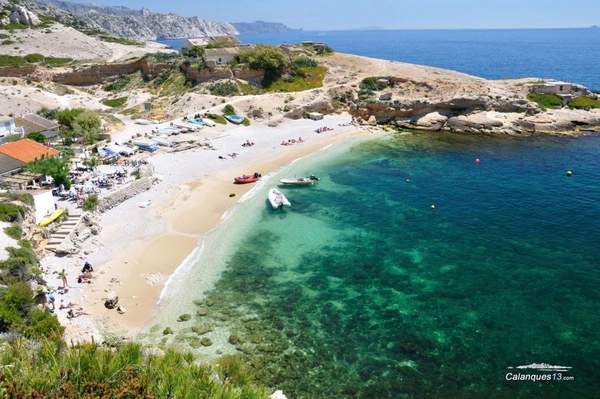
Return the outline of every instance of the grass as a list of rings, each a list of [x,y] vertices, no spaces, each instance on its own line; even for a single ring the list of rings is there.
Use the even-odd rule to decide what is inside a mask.
[[[15,224],[13,225],[5,228],[4,231],[5,232],[7,236],[16,240],[20,240],[22,237],[23,233],[22,229],[19,224]]]
[[[70,58],[45,57],[40,54],[35,53],[22,56],[0,55],[0,67],[20,67],[28,65],[43,64],[49,67],[59,67],[67,65],[74,61]]]
[[[217,363],[200,365],[194,363],[193,355],[167,350],[163,356],[145,354],[141,345],[129,343],[112,350],[93,343],[66,348],[64,344],[47,340],[37,344],[19,338],[6,346],[0,355],[0,382],[3,386],[5,397],[104,398],[199,398],[256,399],[269,397],[266,389],[254,384],[250,375],[237,357],[222,357]]]
[[[128,97],[124,96],[126,97],[121,97],[109,99],[106,99],[102,100],[102,104],[103,104],[112,108],[119,108],[126,104],[128,100]]]
[[[323,86],[323,81],[327,72],[327,68],[322,66],[317,66],[315,67],[308,67],[298,68],[298,73],[292,76],[288,79],[280,78],[266,86],[265,89],[268,92],[295,92],[319,88]]]
[[[122,44],[125,45],[140,46],[144,43],[130,39],[121,37],[118,37],[106,34],[99,34],[98,37],[101,40],[107,42]]]
[[[173,95],[180,96],[188,92],[191,87],[186,81],[185,75],[181,72],[177,70],[169,70],[162,73],[159,77],[154,80],[154,86],[157,90],[157,94],[161,96],[168,96]]]
[[[88,196],[83,203],[82,208],[85,211],[92,212],[96,210],[98,206],[99,200],[97,195],[93,194],[93,195]]]
[[[224,116],[216,114],[207,114],[207,117],[216,123],[223,124],[227,124],[227,122]]]
[[[588,110],[593,109],[600,109],[600,100],[590,97],[585,96],[581,96],[573,99],[569,101],[568,106],[572,109],[584,109]]]
[[[534,102],[540,106],[540,108],[545,109],[551,108],[552,109],[562,108],[563,104],[563,100],[558,95],[552,94],[545,94],[529,93],[527,97],[530,101]]]

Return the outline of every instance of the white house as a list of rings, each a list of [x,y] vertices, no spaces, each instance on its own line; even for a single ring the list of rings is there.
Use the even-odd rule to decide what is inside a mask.
[[[221,65],[226,65],[233,60],[240,56],[240,52],[239,48],[233,47],[225,48],[206,49],[203,56],[205,62],[209,67]]]
[[[0,116],[0,143],[7,141],[10,137],[14,136],[23,137],[24,135],[24,129],[20,128],[15,125],[15,119],[12,117],[8,117]]]
[[[573,83],[551,80],[541,82],[539,83],[535,83],[530,86],[531,91],[535,93],[542,94],[552,94],[570,96],[580,96],[589,95],[590,92],[585,86]]]

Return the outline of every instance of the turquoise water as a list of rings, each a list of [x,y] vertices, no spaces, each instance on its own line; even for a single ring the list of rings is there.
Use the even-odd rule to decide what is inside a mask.
[[[316,173],[323,179],[316,188],[282,189],[294,206],[280,213],[268,209],[262,196],[253,199],[252,216],[244,219],[244,231],[227,243],[231,249],[225,258],[226,268],[217,284],[197,306],[203,307],[202,324],[227,325],[229,342],[242,353],[262,381],[285,392],[292,398],[593,398],[600,392],[600,311],[600,137],[524,139],[507,139],[414,133],[363,142],[335,155],[293,165],[289,173]],[[574,381],[532,382],[505,382],[507,368],[536,362],[570,366]],[[571,178],[564,174],[569,168],[575,172]],[[197,269],[189,280],[202,276]]]

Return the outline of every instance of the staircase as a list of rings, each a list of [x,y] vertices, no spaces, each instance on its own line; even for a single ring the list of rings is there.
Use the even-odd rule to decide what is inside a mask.
[[[48,243],[46,249],[50,251],[55,251],[63,242],[67,238],[77,225],[82,217],[82,213],[69,213],[69,216],[62,222],[60,226],[55,232],[50,235]]]

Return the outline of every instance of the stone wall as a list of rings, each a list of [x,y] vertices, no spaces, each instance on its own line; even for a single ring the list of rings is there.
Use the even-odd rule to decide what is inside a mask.
[[[200,69],[196,67],[191,66],[187,64],[183,64],[181,67],[181,70],[184,74],[187,80],[192,82],[195,84],[224,79],[229,79],[233,78],[233,73],[229,67],[209,68]]]
[[[234,68],[233,70],[234,76],[238,79],[247,81],[252,84],[260,86],[264,80],[265,70],[257,70],[241,68]]]
[[[158,179],[156,177],[149,176],[133,181],[131,184],[116,191],[103,198],[101,198],[99,202],[98,211],[102,213],[111,209],[123,202],[145,191],[149,190]]]
[[[32,65],[33,66],[11,67],[6,67],[0,68],[0,77],[24,77],[28,76],[32,74],[36,71],[36,67]]]
[[[100,84],[105,82],[111,78],[122,75],[126,75],[138,72],[142,72],[146,80],[150,80],[156,77],[163,71],[169,68],[170,64],[150,64],[145,60],[139,60],[131,63],[94,65],[87,68],[66,73],[56,74],[51,78],[55,82],[70,85],[80,86]]]

